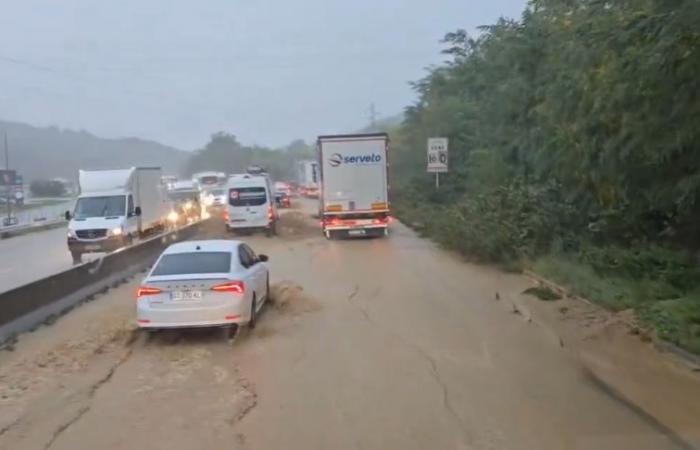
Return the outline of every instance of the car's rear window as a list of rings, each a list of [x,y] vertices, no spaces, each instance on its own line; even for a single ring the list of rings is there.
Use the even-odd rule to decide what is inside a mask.
[[[242,188],[231,188],[229,191],[229,204],[234,207],[239,206],[259,206],[265,204],[267,200],[266,191],[264,187],[244,187]]]
[[[164,275],[198,274],[211,273],[225,273],[230,271],[231,263],[231,253],[227,252],[194,252],[190,253],[165,254],[160,260],[151,275],[155,276]]]

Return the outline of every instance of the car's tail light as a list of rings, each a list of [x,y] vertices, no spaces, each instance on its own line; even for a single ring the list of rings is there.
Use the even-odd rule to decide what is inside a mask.
[[[229,292],[237,294],[243,294],[245,291],[245,286],[243,281],[231,281],[211,287],[211,290],[218,292]]]
[[[158,288],[146,286],[142,286],[138,288],[137,293],[137,297],[139,297],[158,294],[162,292],[162,290]]]

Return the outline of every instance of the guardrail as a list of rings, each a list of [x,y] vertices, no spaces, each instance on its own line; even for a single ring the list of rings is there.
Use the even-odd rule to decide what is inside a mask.
[[[68,222],[63,219],[56,219],[52,220],[40,220],[27,224],[21,224],[4,227],[0,227],[0,239],[5,239],[10,237],[24,234],[35,231],[38,231],[55,228],[66,225]]]
[[[163,249],[172,243],[192,237],[206,221],[202,221],[180,229],[150,238],[135,245],[118,250],[94,261],[81,264],[67,270],[13,289],[0,294],[0,343],[6,342],[18,333],[30,330],[53,316],[61,315],[89,297],[107,289],[111,286],[119,283],[125,278],[151,265]]]

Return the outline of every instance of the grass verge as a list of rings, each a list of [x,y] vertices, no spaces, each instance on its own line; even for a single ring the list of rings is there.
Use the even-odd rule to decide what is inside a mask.
[[[619,276],[605,276],[598,273],[589,265],[578,261],[571,257],[547,255],[538,259],[533,265],[533,271],[566,287],[574,294],[580,296],[614,311],[633,309],[640,320],[654,328],[659,338],[670,342],[685,350],[700,355],[700,290],[682,292],[664,281],[647,279],[635,279]]]

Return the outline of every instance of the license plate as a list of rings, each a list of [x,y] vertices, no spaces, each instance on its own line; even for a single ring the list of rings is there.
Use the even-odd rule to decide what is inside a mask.
[[[361,236],[365,235],[365,230],[363,229],[352,229],[348,231],[348,234],[351,236]]]
[[[87,250],[99,250],[100,248],[100,246],[98,245],[86,245],[85,248]]]
[[[172,291],[170,295],[171,300],[179,301],[184,300],[202,300],[202,291]]]

